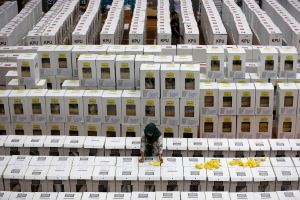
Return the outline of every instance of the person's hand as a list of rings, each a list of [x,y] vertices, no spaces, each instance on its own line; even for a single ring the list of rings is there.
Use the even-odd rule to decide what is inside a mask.
[[[145,157],[141,157],[139,160],[140,163],[143,163],[145,159],[143,158]]]
[[[162,164],[163,162],[163,158],[161,154],[159,156],[159,160]]]

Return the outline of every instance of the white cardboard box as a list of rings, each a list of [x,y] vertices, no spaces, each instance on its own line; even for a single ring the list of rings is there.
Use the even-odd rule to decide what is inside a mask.
[[[77,61],[78,65],[78,77],[80,81],[80,85],[89,87],[92,86],[97,86],[97,82],[96,63],[96,59],[97,55],[95,54],[81,54],[78,59]]]
[[[248,140],[250,147],[250,156],[253,157],[262,157],[266,156],[266,157],[270,156],[270,145],[268,140],[266,139],[250,139]]]
[[[114,156],[118,157],[121,156],[125,156],[125,150],[126,138],[124,137],[108,137],[106,138],[105,147],[105,156]]]
[[[55,75],[62,76],[72,77],[73,72],[72,69],[72,50],[73,46],[67,45],[58,45],[54,50],[53,55],[51,58],[51,63],[52,65],[57,67],[57,71]]]
[[[46,95],[46,105],[47,121],[50,122],[64,122],[65,120],[65,113],[64,98],[65,90],[48,90],[47,94]]]
[[[101,124],[99,123],[85,123],[84,126],[84,132],[83,134],[87,136],[101,136],[102,132],[101,134]]]
[[[156,192],[155,194],[155,192],[132,192],[131,199],[134,200],[142,200],[140,199],[144,200],[148,200],[155,199]]]
[[[295,138],[296,134],[296,122],[297,124],[296,116],[294,115],[280,115],[278,116],[277,127],[277,137],[280,138],[292,139]]]
[[[175,166],[171,167],[163,166],[161,168],[161,190],[164,191],[183,191],[183,184],[184,180],[183,171],[183,167],[181,166]]]
[[[236,110],[237,96],[237,92],[235,83],[220,83],[218,84],[219,92],[219,104],[218,102],[219,108],[219,115],[236,115],[237,111]]]
[[[104,156],[104,149],[105,137],[93,136],[87,136],[84,143],[84,152],[85,156]]]
[[[296,191],[278,191],[276,192],[278,196],[279,199],[288,199],[286,200],[296,199],[300,198],[300,194],[299,191],[295,190]]]
[[[96,191],[104,193],[105,192],[114,192],[115,190],[115,179],[116,167],[114,166],[95,166],[94,169],[92,176],[93,191]]]
[[[71,165],[52,165],[54,166],[50,166],[48,172],[47,176],[48,190],[50,192],[70,192],[69,178],[70,178]]]
[[[289,141],[291,148],[291,155],[294,157],[298,157],[300,154],[300,139],[289,139]]]
[[[245,138],[252,139],[256,138],[257,134],[257,130],[258,130],[256,125],[257,125],[255,116],[253,115],[249,116],[243,115],[245,116],[237,116],[237,128],[236,132],[237,134],[237,138]]]
[[[271,156],[274,157],[281,157],[292,156],[292,152],[291,151],[292,149],[290,143],[288,139],[269,139],[269,141],[271,148]]]
[[[56,48],[56,46],[54,45],[42,45],[44,46],[39,46],[37,51],[38,55],[38,60],[40,69],[40,73],[41,77],[44,77],[56,75],[57,69],[57,65],[53,65],[56,63],[52,63],[54,55],[54,51]]]
[[[257,138],[271,138],[272,136],[272,131],[273,125],[272,127],[273,121],[273,116],[271,115],[267,116],[258,116],[254,117],[256,118],[255,126],[257,129],[256,139]]]
[[[44,155],[55,156],[62,156],[64,153],[63,144],[64,146],[65,137],[67,136],[47,136],[44,142],[44,148],[45,152]]]
[[[165,200],[169,199],[176,200],[180,200],[180,192],[178,191],[169,191],[167,192],[156,192],[156,199]]]
[[[27,96],[29,92],[29,90],[12,90],[9,96],[9,103],[11,119],[12,122],[29,122],[30,120],[30,118],[28,106],[28,101]]]
[[[65,127],[64,125],[66,124],[62,123],[47,123],[46,126],[47,130],[47,134],[45,135],[64,135],[65,133]]]
[[[140,137],[142,132],[141,127],[140,125],[135,125],[127,124],[123,124],[125,125],[121,125],[122,130],[121,131],[121,135],[124,137]]]
[[[84,125],[80,123],[65,123],[65,134],[69,136],[85,136]]]
[[[181,92],[180,97],[183,98],[198,98],[200,93],[199,89],[200,73],[200,69],[198,64],[181,64],[180,69],[180,82]]]
[[[248,157],[250,153],[250,147],[247,139],[230,139],[228,140],[229,148],[229,157],[240,157],[245,158],[243,157]]]
[[[9,98],[8,98],[11,91],[12,90],[0,90],[0,121],[4,123],[6,122],[10,122],[11,118],[10,120],[9,102]]]
[[[125,124],[140,124],[140,112],[141,104],[140,99],[141,95],[140,91],[136,90],[124,90],[122,94],[122,123]]]
[[[180,64],[173,64],[169,63],[167,64],[161,64],[161,71],[160,75],[161,79],[160,86],[161,84],[161,97],[164,98],[179,98],[181,94],[181,90],[180,83],[181,83],[180,76]]]
[[[106,90],[105,92],[104,90],[102,97],[102,101],[103,121],[105,123],[121,123],[122,117],[121,101],[122,91],[120,90]]]
[[[275,182],[276,178],[273,170],[272,167],[258,167],[254,168],[251,168],[251,170],[253,177],[253,192],[267,192],[274,191],[275,189]]]
[[[200,94],[203,94],[201,95],[200,96],[200,118],[202,114],[205,115],[216,115],[218,114],[218,110],[219,94],[218,83],[210,82],[201,82],[200,85]]]
[[[159,128],[164,138],[175,138],[179,137],[179,131],[178,126],[177,126],[161,125]],[[143,131],[143,129],[140,130]]]
[[[200,169],[195,168],[195,164],[194,166],[185,166],[184,169],[184,191],[206,191],[206,180],[207,178],[206,173],[206,169]]]
[[[226,51],[227,55],[227,59],[228,77],[230,77],[240,79],[241,79],[245,78],[245,74],[246,70],[245,71],[246,54],[245,50],[242,48],[239,47],[235,48],[227,48]]]
[[[160,182],[161,175],[161,171],[160,167],[148,166],[142,166],[144,167],[139,167],[139,172],[138,176],[139,182],[139,191],[149,192],[153,192],[160,191],[161,189],[161,180]]]
[[[208,155],[208,143],[206,138],[188,138],[188,156],[191,157],[207,157]]]
[[[180,99],[180,125],[198,126],[199,124],[199,99]]]
[[[162,98],[161,101],[161,125],[168,125],[172,126],[179,125],[179,98]]]
[[[236,108],[238,116],[239,115],[254,115],[255,113],[255,87],[253,83],[236,83],[237,94],[237,98],[236,102],[237,108]]]
[[[144,125],[148,124],[149,123],[154,123],[157,125],[161,124],[160,123],[160,99],[156,98],[146,99],[147,98],[142,98],[141,101],[141,116],[142,120],[141,124]]]
[[[206,72],[209,78],[219,79],[224,78],[224,65],[225,55],[223,47],[219,46],[208,46],[206,50],[206,59],[207,67]]]
[[[218,137],[223,138],[236,138],[236,116],[234,115],[230,115],[226,116],[220,115],[218,119]]]
[[[142,138],[134,136],[136,137],[127,137],[126,140],[126,156],[140,156],[140,149],[141,143],[141,139]]]
[[[47,188],[47,184],[46,177],[48,172],[49,166],[29,166],[26,171],[24,179],[25,179],[26,189],[25,191],[30,192],[44,192],[48,191]]]
[[[35,85],[40,78],[40,73],[38,63],[38,55],[35,53],[27,53],[25,54],[20,54],[17,59],[18,65],[17,69],[20,82],[20,85],[26,85],[30,86]]]
[[[256,115],[272,115],[273,113],[274,92],[274,88],[272,84],[270,83],[253,83],[255,84],[256,92]]]
[[[5,155],[21,155],[23,150],[23,146],[26,138],[26,135],[25,137],[20,135],[9,135],[6,140],[4,144],[5,150]]]
[[[30,90],[27,96],[28,100],[28,104],[30,117],[30,121],[33,122],[45,122],[46,120],[46,94],[48,90],[46,89],[33,89],[31,90]]]
[[[58,200],[81,200],[82,194],[81,192],[59,192],[57,199]]]
[[[135,85],[138,90],[140,87],[140,73],[141,65],[144,64],[153,64],[154,62],[154,55],[136,55],[135,58]]]
[[[229,172],[227,167],[223,166],[219,169],[207,170],[207,191],[229,191],[230,183],[230,177]]]
[[[230,199],[229,193],[230,194],[229,192],[205,192],[205,194],[206,200],[215,200],[219,199],[228,200]]]
[[[203,192],[181,192],[181,199],[183,200],[198,199],[205,199],[205,193]]]
[[[108,123],[104,123],[102,124],[101,125],[101,136],[110,137],[121,137],[121,127],[120,129],[121,124]]]
[[[167,156],[170,157],[183,157],[187,156],[187,138],[167,138]]]
[[[22,191],[26,191],[26,185],[24,179],[27,168],[27,166],[21,165],[8,165],[3,173],[4,185],[7,190],[19,192]]]
[[[20,199],[25,200],[29,200],[33,199],[34,195],[34,193],[28,192],[11,192],[10,199],[11,200],[17,199],[16,200]]]
[[[208,152],[210,157],[228,157],[229,147],[228,140],[224,138],[218,138],[216,139],[212,138],[210,139],[209,137],[208,142],[208,147],[209,151]]]
[[[96,63],[97,77],[98,85],[100,89],[115,89],[116,85],[115,68],[115,61],[116,55],[98,55],[96,59]]]
[[[64,143],[64,155],[67,156],[83,156],[84,152],[83,153],[83,148],[85,137],[83,136],[66,136]]]
[[[102,121],[102,99],[101,99],[103,92],[103,90],[85,90],[83,97],[84,108],[84,112],[85,122],[96,123],[101,123]]]
[[[253,179],[250,168],[236,167],[229,167],[230,179],[231,179],[230,190],[232,192],[252,192],[252,185]]]
[[[69,90],[65,92],[64,99],[66,110],[65,108],[66,118],[66,122],[72,122],[77,123],[82,122],[84,121],[83,104],[83,98],[84,90]]]
[[[77,77],[78,75],[78,59],[81,54],[83,54],[90,53],[90,49],[89,46],[85,45],[74,45],[72,51],[72,64],[73,76]]]
[[[116,167],[116,192],[127,192],[138,191],[138,169],[131,166],[122,166],[124,167],[119,166],[121,167]]]
[[[43,152],[44,142],[47,136],[27,136],[25,141],[24,144],[24,154],[27,155],[34,155],[36,156],[43,155],[44,151]]]
[[[278,83],[277,92],[277,106],[276,104],[277,110],[277,114],[280,115],[296,115],[297,111],[297,107],[298,89],[295,83]]]
[[[45,199],[46,200],[56,200],[58,193],[52,192],[36,192],[34,195],[33,200]]]
[[[131,198],[131,193],[123,193],[113,192],[109,192],[111,193],[107,193],[107,199],[115,199],[126,200],[130,200]]]
[[[279,68],[278,73],[280,77],[293,78],[297,77],[296,76],[297,68],[297,61],[298,57],[297,50],[295,47],[283,47],[285,46],[278,48],[279,52]]]
[[[135,80],[134,79],[134,72],[135,74],[134,67],[134,62],[135,56],[133,55],[117,55],[116,60],[116,75],[117,85],[117,89],[134,89]]]
[[[73,164],[70,174],[70,188],[72,192],[91,192],[92,190],[92,175],[94,167],[95,166],[74,166]]]
[[[140,83],[141,97],[144,98],[160,98],[160,64],[142,64],[140,68]]]
[[[200,137],[203,138],[217,138],[218,136],[218,117],[219,119],[218,115],[201,115],[200,113]]]
[[[20,135],[26,135],[26,133],[30,134],[33,132],[30,132],[31,127],[30,124],[31,123],[12,123],[11,122],[10,127],[11,134]]]
[[[276,48],[274,47],[264,47],[258,49],[259,51],[259,65],[258,72],[261,78],[273,78],[277,77],[278,67],[278,52]]]

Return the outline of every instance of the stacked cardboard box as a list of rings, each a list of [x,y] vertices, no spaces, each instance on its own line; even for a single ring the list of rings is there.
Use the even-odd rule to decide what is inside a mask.
[[[290,14],[300,23],[300,2],[296,0],[289,0],[283,1],[285,0],[279,0],[279,1]]]
[[[171,45],[172,41],[171,30],[170,20],[171,22],[170,15],[170,10],[169,12],[170,6],[169,1],[159,0],[157,3],[157,39],[156,43],[159,45]]]
[[[11,19],[17,15],[18,11],[17,2],[15,1],[8,1],[4,2],[0,7],[0,16],[1,20],[0,25],[0,29],[6,25]]]
[[[136,1],[134,10],[130,27],[129,34],[129,44],[132,45],[141,45],[146,44],[147,34],[146,35],[147,31],[147,1],[143,0],[140,0]]]

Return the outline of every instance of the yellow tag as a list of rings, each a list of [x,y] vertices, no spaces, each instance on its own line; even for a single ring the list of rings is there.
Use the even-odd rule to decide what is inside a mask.
[[[174,78],[174,73],[170,72],[167,72],[166,75],[167,78]]]
[[[213,91],[206,91],[205,94],[205,96],[213,96]]]
[[[243,117],[242,120],[242,122],[250,122],[250,118],[248,117]]]
[[[261,91],[261,96],[269,96],[269,92],[265,91],[263,91],[262,93]]]
[[[287,55],[285,59],[287,61],[292,61],[293,60],[293,56],[289,55]]]
[[[66,55],[63,53],[59,53],[59,56],[57,57],[62,58],[66,58]]]
[[[291,91],[287,91],[285,94],[285,96],[293,96],[293,92]]]
[[[41,130],[40,125],[36,124],[35,124],[31,127],[33,127],[33,130]]]
[[[248,91],[243,91],[242,96],[250,97],[248,96],[250,96],[250,92]]]
[[[149,106],[154,106],[154,101],[152,100],[146,100],[146,105]]]
[[[234,55],[233,60],[240,60],[240,55]]]
[[[268,55],[268,57],[267,55],[265,60],[269,60],[267,61],[273,60],[273,56],[272,55]]]
[[[228,96],[226,97],[231,96],[231,92],[229,91],[225,91],[224,94],[224,96]]]
[[[128,68],[128,63],[121,63],[121,67],[124,68]]]
[[[23,125],[17,124],[16,126],[16,130],[22,130],[23,129]]]
[[[4,125],[0,125],[0,130],[5,130],[5,126]]]
[[[30,63],[26,61],[24,61],[20,64],[23,66],[28,67],[30,66]]]
[[[3,104],[3,100],[1,98],[0,100],[0,104]]]
[[[151,161],[150,164],[152,166],[160,166],[161,165],[160,161]]]
[[[284,120],[284,122],[292,122],[292,121],[290,117],[285,117]]]
[[[78,129],[79,128],[75,125],[71,125],[69,126],[70,130],[75,131],[73,130],[77,131]]]
[[[211,56],[211,60],[215,61],[218,60],[219,60],[218,56]]]
[[[261,117],[260,120],[260,122],[268,122],[268,118],[264,117]]]
[[[192,131],[192,129],[187,127],[185,128],[184,128],[183,132],[186,133],[191,133]]]
[[[22,103],[21,99],[14,99],[14,104],[18,104]]]
[[[32,101],[32,103],[40,103],[40,102],[38,98],[33,98]]]
[[[205,122],[213,122],[213,119],[211,118],[205,118]]]
[[[96,104],[96,99],[92,98],[94,99],[89,99],[89,104]]]
[[[153,78],[154,77],[154,73],[152,72],[146,72],[146,77],[149,78]]]
[[[90,63],[86,62],[84,64],[83,62],[83,67],[90,67]]]
[[[190,72],[186,73],[186,78],[194,78],[194,73]]]
[[[109,64],[107,63],[101,63],[101,67],[104,68],[108,68],[109,66]]]
[[[77,99],[73,98],[72,97],[69,101],[70,104],[77,104]]]
[[[166,101],[166,106],[174,106],[174,101]]]
[[[231,118],[225,117],[224,120],[224,122],[231,122]]]
[[[112,126],[108,126],[107,129],[107,131],[115,132],[115,128]]]
[[[126,102],[126,104],[130,105],[134,105],[135,104],[135,100],[133,99],[127,99]]]
[[[132,127],[127,127],[126,131],[127,129],[127,132],[135,132],[134,128]]]
[[[59,99],[51,99],[51,104],[58,104],[59,103]]]
[[[173,129],[171,128],[166,128],[165,127],[164,132],[168,133],[172,133],[173,131]]]
[[[96,131],[96,126],[88,126],[88,130],[91,131]]]
[[[114,99],[108,99],[107,102],[108,105],[115,105],[116,104]]]
[[[49,58],[49,53],[48,52],[44,52],[43,54],[42,52],[42,58]]]
[[[186,100],[186,105],[189,106],[194,106],[194,101],[190,100],[188,100],[187,102]]]
[[[59,130],[59,126],[57,125],[52,125],[51,128],[51,130]]]

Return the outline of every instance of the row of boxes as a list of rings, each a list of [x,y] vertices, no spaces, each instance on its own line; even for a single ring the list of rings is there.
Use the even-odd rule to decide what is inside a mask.
[[[129,45],[142,45],[146,44],[147,34],[147,1],[143,0],[139,0],[135,2],[135,7],[134,9],[130,27],[129,34]]]
[[[1,17],[0,25],[0,29],[1,29],[14,17],[18,14],[18,10],[17,3],[16,1],[5,1],[0,7],[0,19]]]
[[[87,8],[85,12],[81,17],[76,26],[72,34],[72,43],[73,45],[82,44],[94,44],[98,43],[99,39],[99,35],[101,24],[101,11],[100,7],[101,3],[101,0],[90,0],[88,4]]]
[[[61,192],[57,193],[53,192],[40,192],[36,193],[24,192],[12,192],[4,191],[0,193],[0,194],[4,199],[15,200],[37,200],[41,199],[50,200],[109,200],[113,199],[126,200],[167,200],[171,198],[173,200],[188,200],[192,199],[215,200],[221,199],[226,200],[289,200],[298,199],[300,195],[298,191],[288,191],[266,192],[244,192],[240,193],[230,192],[232,193],[226,192],[172,192],[168,191],[154,192],[146,192],[118,193],[110,192],[106,193],[84,192]]]
[[[253,32],[261,45],[270,45],[281,46],[282,44],[282,32],[269,16],[266,12],[265,12],[259,7],[258,3],[253,0],[244,0],[242,5],[242,9]]]
[[[23,37],[26,36],[27,32],[38,22],[42,15],[43,14],[42,9],[42,1],[40,0],[31,0],[31,1],[27,3],[21,11],[20,13],[19,13],[10,20],[0,31],[0,46],[10,46],[23,44]]]
[[[15,135],[3,136],[0,136],[0,147],[1,151],[0,155],[21,155],[44,156],[118,156],[140,156],[141,137],[117,137],[83,136],[60,136],[56,135],[48,136],[33,136]],[[289,157],[287,156],[299,157],[300,153],[299,143],[300,143],[299,139],[236,139],[214,138],[163,138],[163,155],[171,157],[232,157],[243,158],[251,156],[252,157],[262,157],[266,156],[277,157]]]
[[[244,45],[252,45],[252,39],[253,35],[250,27],[244,14],[241,9],[236,3],[234,0],[227,0],[223,2],[222,9],[222,19],[224,23],[224,25],[227,29],[228,34],[233,44]]]
[[[193,5],[191,0],[182,0],[180,3],[180,28],[181,30],[180,31],[183,36],[183,40],[182,43],[184,44],[188,44],[197,45],[199,44],[200,32],[199,34],[198,24],[195,18],[193,10]]]
[[[71,41],[71,33],[78,20],[79,14],[79,1],[74,1],[68,0],[66,1],[62,0],[58,0],[51,8],[43,17],[32,29],[32,30],[28,32],[26,39],[28,45],[36,46],[40,45],[59,44],[64,44],[67,37]]]
[[[172,43],[171,25],[170,24],[171,20],[170,15],[170,5],[169,1],[159,0],[157,2],[157,39],[156,43],[159,45],[171,45]]]
[[[299,51],[300,47],[300,29],[299,31],[300,23],[281,5],[278,1],[272,0],[265,0],[267,1],[262,1],[262,9],[275,21],[277,26],[279,27],[283,34],[283,38],[285,42],[289,45],[295,46]]]
[[[107,15],[107,17],[100,33],[100,44],[121,44],[123,36],[124,22],[124,0],[113,0],[112,4]]]
[[[190,157],[181,158],[175,157],[165,157],[161,166],[151,166],[150,162],[156,159],[151,157],[147,158],[143,164],[138,162],[139,157],[96,157],[92,156],[84,157],[58,157],[36,156],[32,157],[28,156],[3,156],[1,162],[2,169],[1,173],[2,181],[1,190],[29,192],[124,192],[142,191],[145,192],[168,191],[208,191],[221,192],[225,191],[236,192],[262,192],[281,191],[298,190],[300,166],[299,166],[299,158],[294,158],[295,164],[291,158],[287,157],[278,158],[272,157],[270,158],[266,157],[261,163],[259,167],[254,168],[230,165],[231,162],[240,160],[244,163],[249,158],[238,159],[234,158]],[[204,163],[212,160],[219,161],[221,166],[217,169],[198,169],[194,166],[198,163]],[[262,158],[256,158],[254,160],[259,160]]]
[[[213,45],[223,45],[227,44],[227,33],[219,13],[214,3],[214,1],[207,0],[203,0],[202,2],[201,11],[201,26],[202,30],[204,30],[203,34],[204,38],[206,44]]]
[[[288,10],[288,11],[300,24],[300,18],[299,14],[300,10],[300,5],[299,1],[293,0],[286,0],[288,1],[279,0],[280,4],[284,6],[283,7],[287,10]]]

